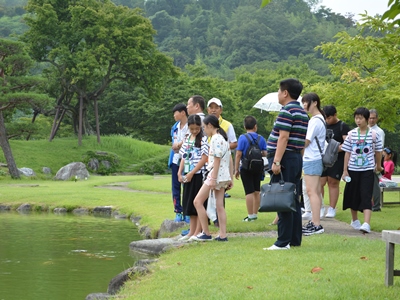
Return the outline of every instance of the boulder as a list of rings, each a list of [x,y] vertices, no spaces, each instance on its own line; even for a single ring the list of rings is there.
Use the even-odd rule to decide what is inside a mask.
[[[98,172],[97,171],[99,167],[99,162],[97,158],[91,158],[88,163],[88,165],[87,163],[89,169],[93,170],[94,172]]]
[[[51,169],[48,167],[43,167],[42,170],[43,173],[47,175],[51,175],[52,173]]]
[[[24,167],[22,168],[18,168],[20,174],[21,174],[28,177],[35,176],[36,176],[35,172],[32,169]]]
[[[184,244],[183,242],[178,241],[171,238],[160,238],[162,239],[145,240],[135,241],[131,242],[129,246],[131,251],[138,252],[153,255],[158,255],[164,252],[173,247],[178,247]]]
[[[176,222],[172,220],[164,220],[162,224],[158,233],[158,237],[163,237],[161,236],[165,233],[170,233],[175,231],[187,225],[185,222]]]
[[[139,274],[143,274],[148,273],[148,269],[145,267],[140,266],[136,266],[131,268],[130,268],[122,272],[113,278],[110,282],[108,286],[107,292],[112,295],[116,294],[124,284],[127,281],[131,279],[134,275]]]
[[[6,205],[0,204],[0,211],[10,211],[11,210],[11,206],[10,205]]]
[[[152,237],[152,232],[150,227],[146,226],[141,226],[143,227],[140,227],[138,231],[141,236],[142,236],[146,239],[151,239]]]
[[[65,208],[54,208],[53,213],[58,214],[63,214],[67,213],[67,209]]]
[[[20,205],[17,209],[17,211],[21,212],[25,212],[33,210],[32,209],[31,205],[26,203],[27,204],[24,204]]]
[[[55,177],[55,179],[60,180],[68,180],[71,178],[82,179],[86,179],[89,177],[89,173],[85,166],[86,165],[81,162],[73,162],[61,168],[57,173]]]
[[[113,296],[107,293],[90,293],[92,294],[87,295],[85,299],[86,300],[97,300],[110,299],[114,298]]]
[[[93,213],[94,215],[107,216],[111,216],[112,211],[112,207],[110,206],[98,206],[93,209]]]
[[[87,215],[89,214],[89,210],[85,208],[77,208],[73,210],[72,213],[76,215]]]
[[[110,169],[111,167],[111,163],[110,162],[106,160],[102,160],[101,163],[104,167],[106,169]]]

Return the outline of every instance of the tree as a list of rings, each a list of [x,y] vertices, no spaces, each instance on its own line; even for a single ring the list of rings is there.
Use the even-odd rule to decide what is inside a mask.
[[[125,81],[132,85],[143,87],[153,95],[158,93],[165,77],[172,76],[176,73],[171,60],[156,49],[153,39],[154,31],[149,20],[144,17],[139,9],[132,9],[122,6],[117,6],[109,0],[79,0],[75,1],[55,0],[29,0],[26,9],[31,14],[26,17],[26,22],[30,27],[22,39],[28,44],[31,56],[38,62],[47,63],[44,73],[51,83],[53,95],[57,98],[53,129],[49,139],[52,140],[65,114],[68,113],[73,117],[75,130],[77,128],[79,146],[83,135],[91,132],[87,117],[87,109],[91,107],[95,110],[96,132],[100,143],[100,132],[98,116],[98,99],[113,81]]]
[[[393,24],[395,24],[400,25],[400,19],[396,19],[396,18],[400,13],[400,0],[389,0],[388,3],[389,10],[386,11],[382,16],[382,20],[393,20]]]
[[[11,111],[15,108],[21,109],[42,107],[47,103],[48,99],[47,95],[39,93],[37,89],[41,82],[39,78],[28,75],[28,71],[32,64],[32,61],[26,52],[22,43],[17,42],[4,39],[0,39],[0,92],[1,96],[0,101],[0,145],[2,149],[12,178],[18,178],[20,177],[8,140],[3,113],[3,111]]]
[[[314,86],[321,94],[326,95],[324,101],[336,105],[341,114],[351,116],[356,107],[363,106],[378,109],[382,126],[389,131],[393,131],[397,123],[400,110],[399,101],[400,88],[398,84],[400,77],[400,48],[394,45],[400,45],[400,28],[387,23],[378,18],[366,16],[362,25],[362,29],[369,29],[381,33],[375,36],[364,36],[362,32],[354,37],[344,32],[339,33],[336,37],[336,42],[326,43],[317,48],[322,51],[324,56],[332,60],[331,72],[339,79],[333,83]]]

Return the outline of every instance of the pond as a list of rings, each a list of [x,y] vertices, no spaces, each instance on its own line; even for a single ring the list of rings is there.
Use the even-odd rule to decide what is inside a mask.
[[[134,265],[137,258],[129,250],[129,242],[141,239],[136,226],[130,220],[119,220],[112,218],[103,218],[90,216],[56,215],[48,213],[36,214],[0,213],[0,300],[28,299],[32,300],[53,299],[84,299],[88,294],[98,292],[107,292],[107,288],[111,279],[124,270]]]

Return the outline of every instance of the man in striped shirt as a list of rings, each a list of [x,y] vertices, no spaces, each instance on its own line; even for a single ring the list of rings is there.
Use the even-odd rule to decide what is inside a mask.
[[[291,182],[296,184],[298,191],[300,186],[300,181],[302,169],[302,151],[304,148],[306,133],[309,119],[307,114],[296,99],[300,96],[303,86],[297,79],[287,79],[280,82],[280,86],[278,93],[279,103],[283,106],[275,122],[267,142],[267,158],[273,174],[278,176],[273,176],[272,181],[277,183],[280,179],[280,175],[281,171],[285,182]],[[296,201],[297,208],[297,212],[278,212],[278,239],[271,247],[263,249],[274,250],[285,250],[290,249],[290,245],[295,246],[300,246],[302,237],[302,223],[300,202]]]

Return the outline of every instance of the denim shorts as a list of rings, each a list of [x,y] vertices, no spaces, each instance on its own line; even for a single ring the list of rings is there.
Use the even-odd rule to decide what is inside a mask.
[[[323,166],[322,159],[318,159],[320,160],[308,161],[303,161],[303,170],[305,175],[317,176],[321,176],[321,175],[323,171]]]

